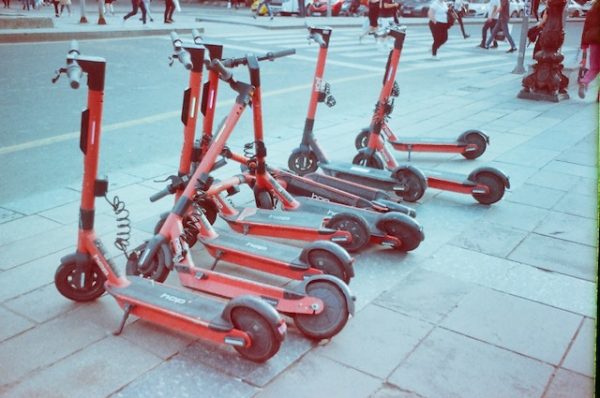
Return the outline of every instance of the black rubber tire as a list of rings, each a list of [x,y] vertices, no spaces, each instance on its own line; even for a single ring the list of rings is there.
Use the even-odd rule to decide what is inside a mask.
[[[369,131],[365,129],[364,129],[356,136],[355,141],[355,148],[358,150],[367,147],[367,144],[369,136]]]
[[[485,138],[476,133],[466,134],[465,141],[468,144],[475,144],[479,148],[475,151],[467,152],[462,153],[462,156],[467,159],[472,160],[477,158],[481,156],[485,152],[487,145]]]
[[[417,201],[422,198],[425,192],[426,188],[423,184],[420,178],[413,172],[409,169],[396,170],[391,177],[398,181],[401,185],[405,187],[404,191],[399,195],[404,201],[413,203]]]
[[[167,278],[170,272],[169,268],[166,267],[164,259],[162,255],[162,249],[159,249],[150,264],[147,270],[141,271],[137,268],[138,256],[133,256],[129,258],[126,266],[127,274],[153,280],[160,283],[164,282]],[[148,242],[145,242],[136,249],[136,252],[143,252]],[[163,218],[162,222],[164,222]]]
[[[312,268],[318,269],[325,274],[334,276],[348,284],[350,281],[350,277],[337,257],[331,252],[321,249],[316,249],[309,252],[308,257],[308,265]]]
[[[352,241],[349,243],[340,243],[340,245],[350,252],[355,252],[364,248],[368,243],[370,239],[370,232],[367,223],[362,218],[350,213],[338,213],[333,216],[326,226],[328,228],[347,231],[351,233],[352,237]]]
[[[319,340],[331,338],[340,332],[346,324],[349,316],[349,312],[345,295],[340,289],[331,282],[323,281],[316,281],[307,285],[307,295],[321,299],[324,305],[323,311],[317,315],[299,314],[295,314],[293,317],[295,325],[304,335],[312,339]]]
[[[234,346],[235,350],[242,356],[247,359],[254,362],[264,362],[276,354],[279,350],[282,342],[277,338],[274,331],[266,319],[252,309],[245,307],[237,307],[232,310],[231,316],[234,327],[247,333],[251,339],[251,347],[242,347]]]
[[[271,195],[268,191],[264,190],[255,190],[254,193],[256,206],[260,209],[266,209],[270,210],[274,209],[274,203],[273,199]]]
[[[288,166],[290,170],[297,174],[301,176],[311,173],[315,172],[318,168],[318,160],[316,156],[312,151],[305,153],[298,151],[291,154],[288,160]]]
[[[489,190],[489,194],[485,194],[473,193],[472,195],[478,202],[482,204],[489,205],[497,202],[503,198],[505,191],[505,185],[504,180],[500,177],[492,173],[485,172],[477,175],[474,181],[475,183],[480,184],[487,186]]]
[[[383,161],[381,159],[377,154],[373,154],[372,157],[360,152],[352,159],[352,164],[359,165],[364,167],[368,167],[382,170],[384,167]]]
[[[387,234],[399,239],[402,243],[400,247],[394,247],[398,250],[404,252],[408,252],[416,249],[420,244],[422,240],[422,232],[413,226],[404,224],[402,222],[395,220],[389,220],[384,223],[383,229]]]
[[[64,297],[77,302],[87,302],[95,300],[105,292],[104,286],[106,279],[104,275],[96,263],[91,264],[91,277],[92,283],[89,289],[77,287],[73,282],[73,277],[77,267],[76,262],[67,262],[60,265],[56,271],[54,280],[56,288]]]

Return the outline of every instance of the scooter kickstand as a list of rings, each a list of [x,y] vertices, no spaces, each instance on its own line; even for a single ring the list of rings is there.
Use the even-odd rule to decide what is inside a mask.
[[[131,304],[125,304],[123,317],[117,330],[113,332],[113,335],[117,336],[121,334],[124,328],[126,322],[129,316],[132,309],[133,309],[133,305]]]

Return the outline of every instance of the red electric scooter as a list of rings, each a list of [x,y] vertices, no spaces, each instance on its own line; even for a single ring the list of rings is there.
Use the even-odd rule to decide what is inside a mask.
[[[248,238],[233,232],[216,233],[198,206],[202,196],[196,190],[194,182],[186,184],[190,189],[178,192],[176,202],[181,204],[192,191],[192,207],[182,219],[183,231],[173,234],[173,227],[165,231],[165,224],[175,225],[177,217],[165,215],[157,226],[157,234],[163,233],[172,245],[161,244],[159,250],[142,267],[144,252],[149,244],[143,244],[135,250],[128,263],[128,273],[161,280],[165,278],[169,270],[175,269],[183,286],[228,298],[244,294],[258,295],[269,302],[280,312],[293,318],[298,329],[308,337],[315,339],[330,338],[341,330],[354,310],[353,299],[347,285],[337,278],[330,275],[323,275],[321,269],[309,267],[309,263],[349,278],[348,272],[352,272],[352,259],[342,248],[330,242],[324,242],[302,249],[275,243],[271,244],[252,237]],[[183,111],[186,137],[190,138],[189,132],[195,129],[195,118],[189,117],[198,113],[198,92],[192,86],[201,81],[205,48],[193,46],[183,48],[177,35],[173,33],[172,38],[175,52],[171,58],[180,60],[190,71],[190,87],[185,91]],[[219,260],[303,280],[285,289],[234,277],[213,271]],[[215,259],[211,269],[196,268],[190,257],[184,263],[173,258],[178,249],[180,236],[190,246],[198,239]],[[190,181],[207,181],[201,184],[213,188],[206,176],[213,166],[215,159],[206,155],[191,174]],[[225,133],[208,147],[207,153],[218,153],[229,135]],[[182,158],[190,159],[192,148],[186,139]],[[339,259],[338,252],[348,269],[339,270],[335,268]],[[190,163],[181,163],[180,175],[190,176],[186,168]],[[212,46],[210,50],[221,52],[220,46]],[[162,241],[163,237],[158,235],[158,240]],[[333,252],[328,249],[333,246]]]
[[[124,310],[124,315],[116,334],[120,334],[130,314],[166,327],[219,343],[231,345],[244,357],[257,362],[265,361],[277,353],[285,336],[286,324],[273,307],[260,298],[253,296],[240,296],[227,302],[208,296],[200,296],[139,277],[126,277],[120,274],[94,230],[95,208],[95,197],[107,196],[108,180],[97,179],[106,61],[98,57],[80,56],[77,43],[73,41],[64,67],[59,70],[52,82],[56,82],[62,73],[67,74],[71,87],[77,89],[83,73],[87,74],[88,94],[87,109],[82,113],[80,147],[84,155],[84,172],[77,249],[75,253],[63,257],[55,275],[55,285],[60,293],[71,300],[82,302],[94,300],[107,291]]]
[[[494,203],[502,198],[505,188],[509,188],[509,178],[495,168],[487,167],[477,168],[469,176],[453,175],[428,170],[427,177],[422,171],[411,165],[398,165],[390,154],[380,149],[384,144],[380,135],[382,126],[393,105],[389,98],[399,95],[399,91],[395,81],[395,77],[405,36],[404,28],[391,27],[388,33],[394,40],[394,47],[390,53],[386,67],[382,89],[371,123],[368,147],[361,150],[350,165],[340,162],[329,161],[315,139],[312,129],[312,123],[305,129],[300,146],[293,151],[287,164],[293,171],[300,174],[313,173],[319,167],[328,175],[393,192],[406,201],[414,202],[422,197],[427,186],[461,193],[472,194],[475,199],[481,203],[488,204]],[[353,191],[353,186],[323,175],[310,174],[320,181],[340,189]],[[323,71],[329,42],[325,40],[325,45],[321,44],[317,69]],[[382,170],[385,164],[391,172]],[[322,79],[322,73],[318,77]]]
[[[297,212],[313,214],[334,218],[344,215],[345,220],[340,221],[339,227],[353,230],[353,239],[355,243],[360,237],[361,247],[368,242],[386,245],[404,251],[414,250],[424,238],[422,228],[415,220],[404,214],[393,212],[382,214],[364,209],[356,208],[336,203],[326,202],[304,197],[293,198],[269,172],[266,165],[266,149],[263,137],[260,88],[260,73],[258,65],[254,66],[248,63],[247,57],[227,61],[232,66],[249,65],[251,84],[256,87],[252,100],[255,140],[251,145],[256,148],[256,152],[248,157],[239,155],[235,156],[236,160],[240,161],[249,168],[249,172],[220,184],[222,190],[229,189],[242,183],[247,183],[253,188],[258,210],[265,209],[272,211],[275,206],[275,200],[280,203],[283,213],[277,216],[279,220],[290,221]],[[238,217],[238,211],[221,197],[215,196],[220,212],[226,220],[240,228],[245,226],[245,215]],[[204,135],[213,127],[204,125]],[[228,157],[234,157],[233,153],[229,151]],[[210,140],[205,135],[204,140]],[[211,94],[211,98],[217,97]]]

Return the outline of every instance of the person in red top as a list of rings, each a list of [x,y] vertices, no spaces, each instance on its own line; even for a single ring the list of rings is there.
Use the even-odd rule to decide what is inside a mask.
[[[587,72],[579,82],[579,89],[578,93],[580,98],[585,98],[585,94],[587,90],[589,83],[596,78],[600,71],[600,0],[593,0],[592,5],[586,16],[582,34],[581,47],[584,51],[589,49],[589,68]]]

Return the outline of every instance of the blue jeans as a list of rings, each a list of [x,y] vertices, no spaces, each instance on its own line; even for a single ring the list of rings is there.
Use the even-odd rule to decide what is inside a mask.
[[[486,44],[485,42],[486,47],[489,47],[492,41],[495,37],[497,33],[501,30],[505,33],[505,36],[509,43],[512,48],[516,48],[515,44],[509,32],[508,25],[508,21],[501,18],[499,18],[491,33],[489,38],[488,38]]]

